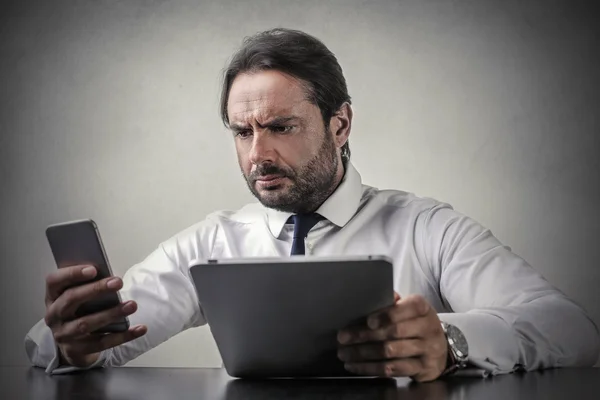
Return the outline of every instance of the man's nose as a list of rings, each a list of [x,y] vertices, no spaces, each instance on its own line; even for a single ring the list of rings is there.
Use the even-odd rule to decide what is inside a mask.
[[[252,142],[252,146],[250,152],[250,161],[256,165],[261,164],[267,162],[274,162],[275,153],[272,141],[268,136],[268,135],[261,132],[256,132],[253,136]]]

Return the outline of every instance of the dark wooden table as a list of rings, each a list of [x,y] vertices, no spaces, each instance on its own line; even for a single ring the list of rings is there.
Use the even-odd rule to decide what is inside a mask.
[[[42,369],[31,367],[0,367],[0,400],[41,399],[64,400],[68,399],[157,400],[209,399],[222,400],[313,399],[482,399],[490,400],[541,399],[549,400],[558,399],[600,399],[600,369],[559,369],[484,378],[452,378],[419,385],[407,379],[375,379],[371,378],[349,379],[290,379],[257,381],[232,379],[222,369],[152,368],[132,368],[128,367],[86,371],[74,374],[48,376]]]

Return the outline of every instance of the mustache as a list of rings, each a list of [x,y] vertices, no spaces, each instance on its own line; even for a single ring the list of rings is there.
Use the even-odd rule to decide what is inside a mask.
[[[292,171],[288,171],[273,164],[268,164],[266,165],[262,164],[257,166],[255,170],[251,172],[249,176],[249,180],[254,181],[258,179],[263,176],[270,175],[278,175],[282,177],[293,177]]]

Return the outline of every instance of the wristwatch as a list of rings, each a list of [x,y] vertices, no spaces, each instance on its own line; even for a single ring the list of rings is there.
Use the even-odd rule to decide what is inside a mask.
[[[465,368],[467,366],[468,358],[468,344],[466,339],[460,329],[455,326],[442,321],[441,324],[448,343],[448,359],[446,369],[442,374],[442,376],[451,374],[455,372],[459,369]]]

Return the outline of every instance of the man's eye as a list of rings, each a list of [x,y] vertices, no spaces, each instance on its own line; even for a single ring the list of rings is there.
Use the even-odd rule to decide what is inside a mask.
[[[241,130],[236,132],[236,136],[239,136],[241,138],[246,138],[252,135],[250,130]]]
[[[271,127],[271,129],[273,132],[280,133],[288,133],[294,127],[292,126],[275,126]]]

